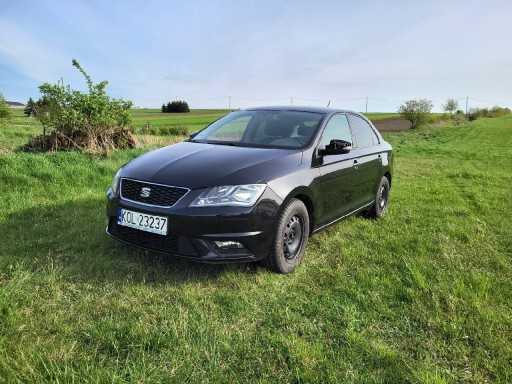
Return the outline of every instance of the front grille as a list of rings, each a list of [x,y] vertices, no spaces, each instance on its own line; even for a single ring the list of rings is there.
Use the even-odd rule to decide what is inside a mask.
[[[189,191],[188,189],[179,187],[169,186],[123,178],[121,181],[121,197],[125,199],[141,203],[164,207],[171,207]],[[145,197],[142,196],[143,192],[143,187],[147,193]]]
[[[170,234],[165,236],[143,231],[128,227],[118,225],[115,219],[113,218],[109,220],[109,233],[116,238],[125,242],[150,250],[170,254],[194,257],[200,257],[200,254],[188,238],[182,235],[174,235]]]

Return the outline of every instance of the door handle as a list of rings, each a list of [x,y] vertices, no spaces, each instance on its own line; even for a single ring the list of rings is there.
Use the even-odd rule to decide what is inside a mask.
[[[353,165],[354,168],[357,169],[359,165],[359,162],[356,160],[354,160]]]

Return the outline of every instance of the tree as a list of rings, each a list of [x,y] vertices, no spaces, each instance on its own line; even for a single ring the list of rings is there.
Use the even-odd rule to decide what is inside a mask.
[[[36,104],[32,98],[30,97],[24,109],[24,114],[31,117],[35,115],[35,106]]]
[[[12,116],[12,112],[11,109],[7,103],[2,93],[0,93],[0,118],[8,118]]]
[[[431,111],[434,105],[431,100],[425,99],[413,99],[405,101],[398,109],[401,116],[408,120],[412,123],[411,128],[414,129],[420,126],[426,122],[427,118]]]
[[[174,113],[186,113],[190,112],[190,110],[187,102],[183,101],[179,100],[181,101],[174,101],[167,106],[167,112]]]
[[[446,112],[450,112],[448,113],[452,114],[457,110],[458,106],[458,101],[455,99],[447,99],[446,103],[443,106],[443,110]]]
[[[161,110],[162,112],[167,113],[186,113],[190,112],[190,109],[187,102],[185,101],[179,101],[177,100],[172,102],[168,102],[167,105],[163,104]]]

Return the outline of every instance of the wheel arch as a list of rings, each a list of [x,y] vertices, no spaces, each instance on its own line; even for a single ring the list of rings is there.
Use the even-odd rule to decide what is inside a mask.
[[[392,183],[392,177],[390,172],[388,171],[384,174],[384,178],[385,177],[388,179],[390,187],[391,189]]]
[[[311,236],[313,232],[313,228],[315,228],[315,207],[313,201],[311,197],[305,193],[304,193],[299,192],[295,194],[291,194],[287,200],[288,201],[295,198],[296,199],[300,200],[304,204],[306,208],[308,213],[309,223],[309,236]]]

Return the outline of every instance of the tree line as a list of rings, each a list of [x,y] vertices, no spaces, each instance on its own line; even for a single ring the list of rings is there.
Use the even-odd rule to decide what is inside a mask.
[[[186,113],[190,112],[190,110],[187,102],[181,100],[177,101],[169,102],[166,104],[164,103],[161,108],[161,112],[164,113]]]

